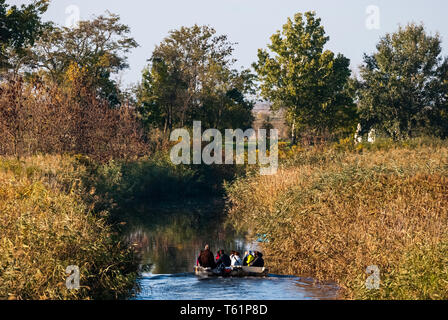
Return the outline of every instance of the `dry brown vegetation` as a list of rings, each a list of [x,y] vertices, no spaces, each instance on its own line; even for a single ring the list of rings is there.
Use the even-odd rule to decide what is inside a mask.
[[[107,222],[108,212],[96,213],[91,210],[95,204],[86,201],[87,190],[81,182],[88,169],[73,157],[52,155],[31,157],[24,160],[1,157],[0,163],[0,299],[111,299],[125,297],[134,286],[134,282],[137,275],[137,260],[133,253],[114,236],[114,230]],[[66,290],[66,268],[71,265],[80,267],[80,290]]]
[[[38,78],[24,81],[19,77],[3,79],[0,85],[0,254],[0,299],[109,299],[125,297],[134,286],[137,274],[135,258],[132,251],[122,244],[118,235],[110,224],[108,213],[93,210],[97,207],[95,189],[83,185],[93,173],[88,163],[106,163],[110,160],[133,160],[149,152],[141,124],[134,109],[126,105],[112,108],[106,101],[99,98],[95,90],[88,85],[86,78],[75,73],[67,75],[67,83],[62,85]],[[65,285],[65,269],[71,265],[79,265],[81,276],[81,290],[69,291]],[[84,158],[93,160],[79,161]]]
[[[0,85],[0,155],[26,156],[38,153],[49,154],[60,154],[64,153],[89,155],[96,160],[122,159],[134,158],[149,152],[148,147],[145,141],[140,123],[133,108],[125,105],[117,108],[112,108],[104,101],[97,98],[95,93],[90,91],[88,85],[76,81],[71,82],[68,88],[47,82],[38,81],[24,82],[19,78],[3,81]]]
[[[446,269],[448,229],[448,146],[441,142],[428,145],[412,142],[400,145],[348,153],[339,152],[331,148],[302,150],[288,159],[288,163],[275,176],[254,176],[237,181],[228,188],[231,218],[235,225],[250,230],[252,234],[266,234],[269,241],[265,246],[268,263],[274,272],[312,276],[319,280],[336,281],[342,288],[341,295],[350,298],[384,298],[425,299],[448,298],[448,270]],[[369,291],[365,289],[366,267],[377,264],[381,271],[381,289]]]

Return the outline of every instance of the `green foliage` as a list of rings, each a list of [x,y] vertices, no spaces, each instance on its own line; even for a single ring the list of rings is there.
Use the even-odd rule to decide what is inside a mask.
[[[298,13],[284,25],[282,32],[278,31],[271,38],[271,43],[268,47],[269,51],[259,49],[258,56],[258,63],[253,65],[261,82],[261,90],[263,97],[271,101],[276,109],[285,107],[288,112],[289,120],[293,127],[293,131],[302,132],[306,130],[311,130],[320,133],[353,126],[356,113],[348,87],[348,80],[350,76],[349,60],[339,53],[336,57],[333,52],[323,49],[330,37],[325,36],[325,32],[320,19],[315,17],[315,13],[308,12],[303,15]]]
[[[253,76],[248,70],[238,71],[231,68],[234,61],[231,56],[233,51],[233,44],[229,42],[226,35],[217,36],[215,31],[212,27],[195,25],[191,28],[183,27],[174,31],[156,47],[150,60],[150,64],[143,72],[143,79],[137,93],[139,109],[142,117],[149,127],[156,127],[168,133],[174,128],[191,127],[193,120],[202,121],[204,127],[221,129],[226,128],[249,128],[253,120],[252,113],[253,103],[246,98],[247,94],[253,93]]]
[[[119,213],[130,208],[137,208],[143,205],[157,206],[165,202],[173,203],[219,196],[223,193],[222,185],[225,180],[230,181],[238,174],[244,173],[244,167],[224,165],[216,165],[212,166],[202,165],[198,166],[192,165],[173,165],[167,154],[159,153],[149,158],[144,158],[134,161],[111,161],[105,164],[99,164],[86,157],[79,157],[80,161],[89,168],[90,175],[86,175],[85,184],[95,191],[92,202],[97,204],[98,210],[111,210],[118,209]]]
[[[112,161],[107,164],[95,167],[94,178],[94,186],[98,193],[104,196],[104,200],[111,200],[121,208],[125,207],[134,206],[167,200],[183,199],[194,194],[195,171],[187,167],[173,165],[167,158],[158,158],[128,162],[120,162]]]
[[[41,21],[41,16],[47,9],[49,0],[44,0],[34,1],[28,5],[22,5],[18,8],[16,5],[10,6],[4,0],[0,0],[0,70],[7,69],[14,67],[12,59],[16,58],[15,60],[22,58],[27,47],[34,44],[34,42],[41,32],[45,25]]]
[[[396,139],[404,139],[422,132],[443,137],[448,136],[448,119],[447,115],[448,99],[448,59],[443,59],[441,55],[441,40],[439,35],[430,35],[426,33],[423,25],[410,24],[405,27],[400,27],[398,32],[384,36],[377,46],[377,52],[364,58],[364,64],[361,68],[361,75],[362,79],[359,85],[359,110],[363,128],[367,131],[374,128]]]
[[[118,15],[108,13],[108,15],[101,15],[92,20],[80,21],[78,26],[72,28],[52,26],[47,27],[46,31],[33,48],[33,55],[34,65],[45,72],[51,79],[59,83],[63,83],[68,80],[70,86],[70,71],[76,68],[83,69],[88,76],[88,85],[97,90],[100,97],[106,99],[113,105],[117,105],[122,100],[116,81],[111,76],[128,67],[126,54],[132,49],[138,46],[135,40],[129,36],[130,30],[128,26],[120,23],[120,19]]]

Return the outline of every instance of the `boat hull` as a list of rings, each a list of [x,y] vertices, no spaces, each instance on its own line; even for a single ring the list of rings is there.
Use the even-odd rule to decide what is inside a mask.
[[[211,277],[264,277],[268,276],[268,269],[264,267],[239,267],[227,268],[221,272],[216,269],[206,268],[195,266],[194,271],[195,275],[202,278]]]

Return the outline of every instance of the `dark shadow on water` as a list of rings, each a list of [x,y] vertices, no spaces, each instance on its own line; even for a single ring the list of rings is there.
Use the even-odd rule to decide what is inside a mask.
[[[127,230],[127,240],[142,254],[142,264],[153,264],[151,272],[155,274],[175,274],[187,272],[191,272],[201,249],[208,243],[214,253],[219,249],[244,251],[247,246],[244,235],[237,234],[230,226],[226,225],[223,204],[220,200],[210,203],[197,203],[174,207],[162,207],[147,209],[130,214],[126,219],[128,223]]]
[[[175,300],[179,299],[198,300],[206,299],[211,300],[274,300],[283,299],[287,300],[306,299],[335,299],[337,290],[335,286],[324,287],[316,284],[310,279],[304,279],[292,276],[272,275],[265,278],[219,278],[199,279],[192,272],[197,256],[205,244],[209,244],[214,254],[219,248],[227,251],[236,250],[243,254],[246,249],[255,250],[257,245],[247,241],[244,234],[239,234],[227,225],[222,202],[218,201],[209,201],[205,203],[195,203],[181,206],[163,207],[139,210],[127,214],[126,240],[134,246],[142,257],[142,265],[150,266],[148,272],[144,272],[139,280],[140,292],[136,293],[134,299],[145,300]]]

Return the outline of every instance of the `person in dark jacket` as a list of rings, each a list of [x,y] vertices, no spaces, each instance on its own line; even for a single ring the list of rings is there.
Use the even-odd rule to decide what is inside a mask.
[[[198,258],[198,263],[201,267],[208,268],[215,268],[216,266],[213,253],[210,251],[209,246],[210,245],[206,245],[204,249],[205,250],[202,250]]]
[[[256,251],[255,254],[255,260],[249,265],[252,267],[264,267],[264,263],[263,254],[260,252]]]
[[[231,261],[230,257],[226,254],[224,250],[220,250],[219,253],[219,257],[220,257],[218,261],[216,261],[216,266],[217,264],[218,268],[220,267],[230,267],[231,265]]]
[[[252,251],[247,251],[246,250],[245,255],[243,259],[243,266],[249,266],[252,261],[254,260],[254,255],[253,257]]]

